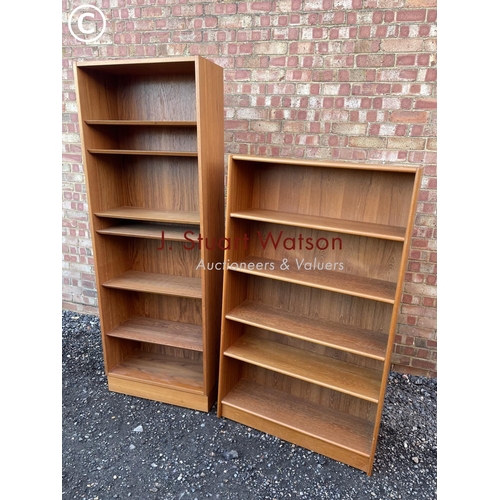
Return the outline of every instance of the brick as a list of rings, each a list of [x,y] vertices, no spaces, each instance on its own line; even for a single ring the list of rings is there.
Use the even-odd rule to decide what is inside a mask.
[[[265,2],[252,2],[250,5],[250,9],[253,11],[264,11],[268,12],[268,11],[272,10],[273,7],[272,2],[268,1],[263,1]]]
[[[437,10],[429,9],[427,13],[427,22],[432,23],[434,23],[437,19]]]
[[[358,55],[356,58],[356,63],[358,67],[390,67],[394,65],[395,59],[394,55],[390,54],[382,55],[381,53],[376,55]]]
[[[418,358],[413,358],[411,364],[413,367],[428,370],[435,370],[436,368],[436,363],[432,361],[426,360],[422,360]]]
[[[418,109],[436,109],[437,107],[437,103],[436,99],[429,98],[431,99],[424,99],[418,100],[415,104],[415,108]]]
[[[424,45],[424,50],[430,52],[435,53],[437,49],[437,39],[433,38],[425,40]]]
[[[225,129],[228,130],[248,130],[248,121],[242,120],[225,120],[224,125]]]
[[[378,52],[380,48],[380,40],[359,40],[355,42],[354,47],[354,52],[359,53],[367,53]]]
[[[396,66],[403,66],[408,65],[406,66],[411,66],[415,65],[416,59],[416,58],[415,54],[404,54],[406,55],[401,55],[397,56],[396,61]]]
[[[277,132],[281,129],[281,125],[280,122],[264,121],[255,121],[250,123],[250,127],[252,131],[253,130],[257,132]]]
[[[287,63],[287,58],[286,56],[282,56],[280,57],[273,57],[269,59],[269,65],[272,66],[285,66]]]
[[[379,81],[387,81],[385,82],[394,81],[415,81],[417,74],[417,70],[413,70],[407,69],[408,70],[395,69],[390,70],[382,70],[378,72],[377,79]]]
[[[427,112],[423,111],[405,111],[400,110],[396,111],[393,111],[390,116],[390,121],[397,123],[425,123],[427,120]]]
[[[236,115],[237,119],[243,120],[244,119],[251,119],[249,120],[255,119],[259,120],[260,119],[267,119],[267,110],[261,109],[260,109],[243,108],[236,111]]]
[[[437,5],[437,0],[406,0],[406,5],[404,5],[408,8],[417,7],[427,8],[425,7],[436,7]]]
[[[405,6],[405,0],[369,0],[368,3],[368,7],[376,7],[384,9],[395,9],[400,8]]]
[[[364,135],[367,128],[367,124],[351,124],[334,123],[332,126],[332,133],[340,134],[345,135]]]
[[[433,68],[430,68],[426,70],[425,79],[425,81],[437,81],[437,69]]]
[[[401,10],[397,12],[396,19],[398,22],[417,21],[425,21],[426,17],[426,10],[422,9],[420,10]]]
[[[287,43],[283,42],[260,42],[254,44],[254,53],[259,54],[287,54]]]
[[[426,149],[431,150],[437,150],[437,139],[435,138],[428,138],[427,141]]]
[[[422,50],[424,42],[422,39],[393,39],[389,38],[381,41],[381,50],[388,52],[417,52]]]
[[[391,10],[387,10],[384,14],[384,22],[388,23],[392,23],[393,22],[395,17],[395,13]]]
[[[315,42],[294,42],[290,44],[289,51],[290,54],[310,54],[314,53],[315,49]],[[287,45],[285,42],[284,45],[283,52],[272,52],[275,53],[283,53],[283,54],[287,52]]]
[[[349,137],[349,147],[366,148],[384,148],[386,139],[378,137]]]
[[[389,137],[388,140],[387,146],[389,149],[420,150],[424,149],[425,143],[425,139],[415,138],[411,138],[403,137],[399,138],[393,137]]]

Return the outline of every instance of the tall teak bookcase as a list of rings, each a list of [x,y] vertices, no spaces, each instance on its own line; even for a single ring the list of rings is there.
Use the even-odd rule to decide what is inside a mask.
[[[224,231],[223,69],[199,56],[169,59],[79,62],[75,66],[81,132],[95,263],[95,269],[105,366],[110,390],[200,410],[208,411],[216,400],[222,285],[222,272],[208,270],[212,263],[222,261],[222,251],[214,243]]]
[[[271,434],[351,465],[371,475],[392,350],[421,173],[420,168],[328,163],[235,155],[229,158],[228,196],[226,218],[226,239],[218,414]]]

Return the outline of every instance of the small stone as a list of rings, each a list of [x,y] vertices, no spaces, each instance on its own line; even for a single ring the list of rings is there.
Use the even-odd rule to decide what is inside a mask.
[[[224,458],[227,460],[234,459],[238,458],[239,455],[237,451],[235,450],[231,450],[223,453]]]
[[[143,432],[143,427],[144,426],[140,425],[138,426],[132,430],[134,431],[132,432]]]
[[[417,464],[419,463],[419,458],[415,456],[416,457],[412,457],[412,461]]]
[[[136,448],[135,445],[131,444],[130,443],[129,448],[130,450],[134,450]]]

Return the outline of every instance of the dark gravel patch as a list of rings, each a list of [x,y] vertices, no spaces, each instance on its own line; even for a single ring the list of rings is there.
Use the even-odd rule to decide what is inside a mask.
[[[436,380],[394,373],[390,374],[373,473],[371,477],[356,469],[232,421],[217,418],[215,406],[207,413],[114,393],[108,391],[102,360],[99,321],[97,317],[63,310],[62,431],[62,499],[103,500],[118,498],[176,500],[190,500],[210,498],[251,500],[260,499],[414,499],[423,500],[436,498],[437,479]]]

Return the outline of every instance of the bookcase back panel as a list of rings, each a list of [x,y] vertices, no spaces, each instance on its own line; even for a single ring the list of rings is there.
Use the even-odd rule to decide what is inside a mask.
[[[132,340],[127,340],[110,337],[103,337],[104,356],[104,360],[107,370],[112,370],[126,358],[133,354],[140,347],[140,343]]]
[[[124,238],[111,238],[95,234],[94,241],[96,265],[100,284],[101,284],[126,272],[131,269],[131,260],[129,244],[133,245],[133,241],[128,241]],[[95,216],[94,219],[100,219]],[[108,297],[106,295],[102,297]]]
[[[358,417],[374,422],[376,414],[377,405],[373,403],[314,384],[256,366],[242,362],[242,378],[259,384],[264,386],[273,388],[300,398],[306,401],[312,402],[333,410],[337,410],[353,416]],[[272,400],[268,404],[273,405]]]
[[[330,264],[330,269],[323,267],[323,272],[336,271],[393,282],[397,281],[403,245],[401,242],[371,238],[290,226],[255,222],[248,237],[249,241],[248,248],[249,255],[282,261],[284,258],[289,263],[299,268],[303,268],[309,264],[317,268]]]
[[[122,292],[128,295],[127,299],[131,312],[131,316],[137,316],[149,318],[202,325],[201,301],[197,299],[146,293]]]
[[[82,72],[89,77],[80,79],[87,85],[82,85],[80,92],[88,95],[83,100],[89,108],[85,114],[86,119],[178,121],[196,121],[196,91],[193,62],[192,72],[177,74],[173,73],[133,75],[123,74],[113,74],[113,68],[94,70],[87,69]]]
[[[172,126],[168,127],[154,126],[139,126],[135,127],[119,126],[107,126],[94,125],[92,128],[92,143],[94,148],[99,149],[126,150],[161,151],[176,152],[197,152],[197,144],[196,127],[182,127]]]
[[[332,321],[346,325],[388,334],[392,315],[392,308],[389,304],[355,297],[305,286],[248,275],[247,296],[248,300],[268,305],[268,306],[319,320]],[[235,273],[230,273],[228,278],[232,278]]]
[[[89,183],[93,181],[92,188],[88,194],[93,213],[117,207],[123,206],[126,198],[126,191],[123,174],[124,170],[124,161],[128,160],[122,157],[100,156],[88,154],[86,156],[87,174],[89,178]],[[98,225],[95,229],[99,229]],[[94,218],[95,223],[97,218]]]
[[[200,258],[200,254],[198,249],[189,250],[184,247],[184,242],[168,241],[163,249],[159,250],[158,242],[153,240],[139,239],[130,240],[128,247],[129,249],[130,269],[136,271],[190,277],[201,277],[201,271],[197,268]]]
[[[201,269],[197,269],[200,259],[200,253],[197,248],[185,249],[185,242],[171,241],[165,241],[162,249],[158,240],[136,238],[116,237],[109,237],[96,235],[96,257],[107,264],[98,264],[99,279],[104,283],[129,271],[134,271],[190,277],[201,278]]]
[[[241,203],[237,202],[236,209],[241,210],[256,208],[302,214],[406,227],[409,211],[409,201],[412,197],[414,174],[377,170],[365,170],[287,165],[251,162],[235,160],[236,176],[240,175],[239,169],[246,170],[242,177],[253,175],[253,187],[249,206],[244,206],[249,197],[242,198]]]
[[[128,162],[125,174],[127,179],[128,193],[128,201],[127,205],[132,206],[170,210],[179,210],[194,211],[199,209],[199,203],[197,162],[195,158],[173,158],[169,159],[151,158],[146,159],[137,157]]]
[[[175,358],[184,359],[202,362],[202,353],[197,351],[155,344],[144,342],[138,343],[138,347],[141,351],[175,357]]]
[[[111,157],[103,156],[96,157],[93,163],[97,182],[92,197],[93,212],[98,212],[124,206],[163,210],[195,211],[199,210],[199,198],[197,162],[196,158],[166,157],[167,158],[128,156],[120,158],[119,162]]]
[[[112,330],[136,314],[135,313],[133,303],[132,293],[120,290],[110,289],[100,286],[99,299],[103,308],[105,308],[107,314],[100,316],[100,322],[101,332],[105,333]]]

